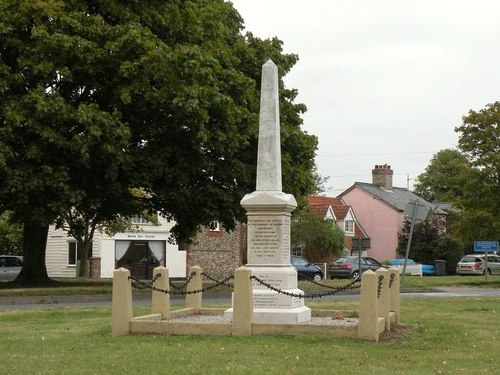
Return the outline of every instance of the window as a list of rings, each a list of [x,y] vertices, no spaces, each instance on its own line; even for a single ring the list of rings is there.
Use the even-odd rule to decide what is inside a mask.
[[[75,241],[73,241],[68,243],[68,265],[76,265],[82,244]],[[92,243],[88,254],[88,258],[92,257]]]
[[[215,221],[210,222],[209,227],[209,231],[213,231],[212,232],[216,231],[220,231],[220,224],[217,220],[213,220]]]
[[[144,225],[150,225],[154,224],[143,217],[144,216],[139,215],[135,215],[131,217],[131,221],[133,224]]]
[[[344,222],[344,232],[349,233],[354,233],[354,221],[352,220],[347,220],[345,221]]]

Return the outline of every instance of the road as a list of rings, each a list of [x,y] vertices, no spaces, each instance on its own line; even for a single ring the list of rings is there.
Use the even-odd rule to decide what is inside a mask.
[[[111,298],[108,294],[99,296],[60,296],[38,297],[20,297],[12,298],[0,297],[0,311],[5,310],[19,310],[36,309],[59,308],[111,308]],[[441,288],[437,291],[403,291],[400,298],[439,298],[462,297],[500,297],[500,288],[491,288],[454,287],[452,288]],[[206,294],[203,298],[203,305],[226,304],[231,304],[231,297],[229,293],[212,293]],[[341,294],[313,300],[322,300],[326,301],[333,300],[355,300],[359,298],[359,294]],[[146,306],[150,305],[150,298],[144,296],[134,297],[134,306]],[[173,304],[184,304],[184,298],[175,296],[170,299]]]

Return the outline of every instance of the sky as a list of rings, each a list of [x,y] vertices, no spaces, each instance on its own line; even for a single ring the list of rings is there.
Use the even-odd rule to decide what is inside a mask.
[[[389,164],[394,171],[393,186],[412,188],[416,177],[425,171],[433,156],[442,149],[457,147],[459,134],[454,130],[470,110],[479,111],[488,104],[500,100],[500,1],[494,0],[231,0],[233,4],[244,20],[246,30],[263,39],[277,37],[283,41],[284,52],[297,54],[300,60],[285,78],[286,87],[299,90],[297,102],[306,104],[308,111],[303,115],[304,123],[303,130],[318,137],[319,144],[316,159],[319,175],[328,178],[325,195],[336,196],[356,182],[371,182],[371,171],[376,164]]]

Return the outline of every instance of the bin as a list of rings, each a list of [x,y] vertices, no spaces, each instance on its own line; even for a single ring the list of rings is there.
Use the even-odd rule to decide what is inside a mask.
[[[445,276],[446,274],[446,261],[444,260],[435,260],[435,275],[438,276]]]

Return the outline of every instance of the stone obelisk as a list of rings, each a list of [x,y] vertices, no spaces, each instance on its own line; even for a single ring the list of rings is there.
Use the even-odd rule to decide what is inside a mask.
[[[297,205],[294,195],[282,193],[281,153],[278,82],[278,67],[269,59],[262,67],[260,114],[258,146],[256,191],[246,195],[240,203],[247,212],[247,267],[251,269],[252,274],[275,288],[294,295],[304,294],[297,286],[297,273],[290,263],[290,223],[291,213]],[[258,323],[280,323],[289,324],[305,322],[311,320],[311,310],[305,306],[302,298],[279,293],[253,280],[252,284],[254,311],[253,322]],[[229,309],[226,316],[232,317]]]

